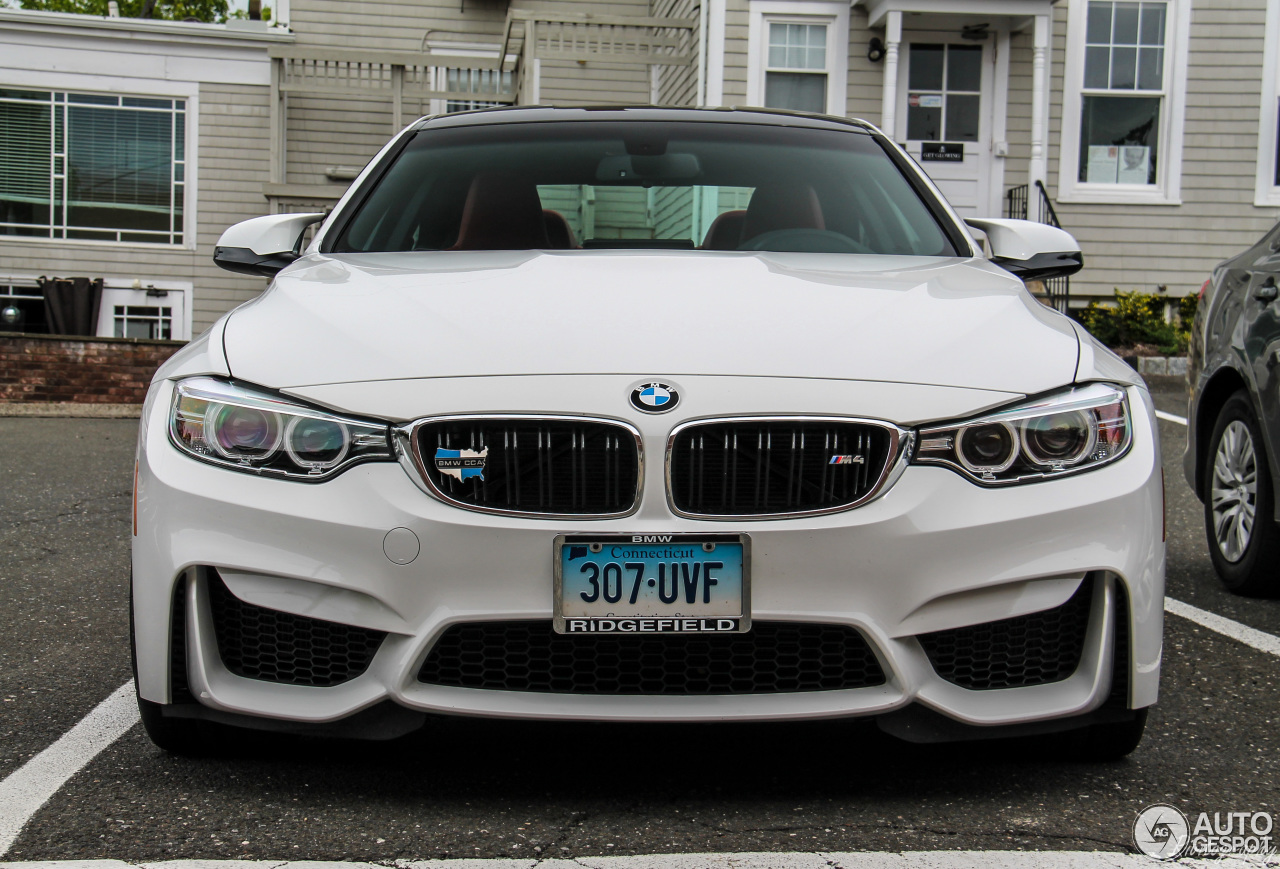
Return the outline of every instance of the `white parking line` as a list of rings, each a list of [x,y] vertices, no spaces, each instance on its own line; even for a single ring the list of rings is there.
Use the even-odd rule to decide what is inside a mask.
[[[730,853],[579,857],[571,859],[497,859],[399,860],[376,863],[355,863],[304,861],[188,860],[135,864],[114,860],[96,860],[0,863],[0,869],[378,869],[388,865],[403,869],[604,869],[1150,869],[1156,862],[1146,856],[1111,852],[1055,851],[939,851],[935,852],[781,853]],[[1213,860],[1183,859],[1160,864],[1211,869],[1250,869],[1280,865],[1273,859],[1226,858]]]
[[[1162,411],[1156,409],[1155,414],[1158,419],[1176,423],[1187,427],[1188,422],[1186,418]]]
[[[119,688],[59,739],[0,782],[0,857],[7,852],[27,822],[69,779],[83,768],[104,749],[131,728],[139,719],[133,684],[132,679]]]
[[[1165,601],[1165,610],[1256,649],[1280,657],[1280,638],[1235,621],[1166,596]]]

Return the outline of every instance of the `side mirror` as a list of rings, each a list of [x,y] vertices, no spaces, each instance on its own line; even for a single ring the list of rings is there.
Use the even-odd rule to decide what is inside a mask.
[[[307,227],[322,221],[326,215],[321,213],[271,215],[255,218],[235,224],[223,232],[216,245],[213,260],[219,267],[236,273],[272,277],[299,257],[301,240]]]
[[[1068,233],[1056,227],[1024,220],[1002,219],[968,218],[965,223],[985,232],[992,254],[990,260],[1024,281],[1044,281],[1052,278],[1074,274],[1083,267],[1083,257],[1078,242]]]

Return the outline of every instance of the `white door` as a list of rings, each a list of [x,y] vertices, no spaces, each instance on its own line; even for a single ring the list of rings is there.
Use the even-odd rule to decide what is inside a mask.
[[[129,286],[109,286],[115,281],[109,281],[102,294],[98,328],[98,336],[170,340],[190,340],[190,321],[189,298],[191,294],[190,285],[167,282],[163,284],[149,284],[146,289],[135,289]]]
[[[899,87],[898,137],[962,217],[999,216],[1000,206],[998,188],[993,196],[993,130],[994,50],[990,39],[980,42],[911,36],[903,45]]]

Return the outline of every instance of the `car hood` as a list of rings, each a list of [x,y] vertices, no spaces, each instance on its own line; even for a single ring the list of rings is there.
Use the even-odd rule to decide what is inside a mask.
[[[1011,275],[979,259],[734,252],[520,251],[515,252],[426,252],[304,257],[282,273],[262,296],[234,312],[224,328],[225,351],[233,377],[277,388],[396,379],[490,375],[626,374],[636,376],[716,375],[843,379],[944,385],[1028,394],[1073,381],[1080,347],[1069,320],[1035,301]]]

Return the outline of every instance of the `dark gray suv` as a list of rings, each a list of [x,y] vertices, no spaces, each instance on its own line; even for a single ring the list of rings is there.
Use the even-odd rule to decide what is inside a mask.
[[[1273,597],[1280,595],[1280,527],[1277,523],[1275,496],[1280,472],[1280,306],[1276,303],[1280,273],[1280,223],[1250,249],[1218,265],[1203,288],[1192,332],[1188,374],[1189,391],[1188,445],[1183,464],[1187,478],[1204,505],[1210,553],[1217,572],[1229,590],[1238,594]]]

